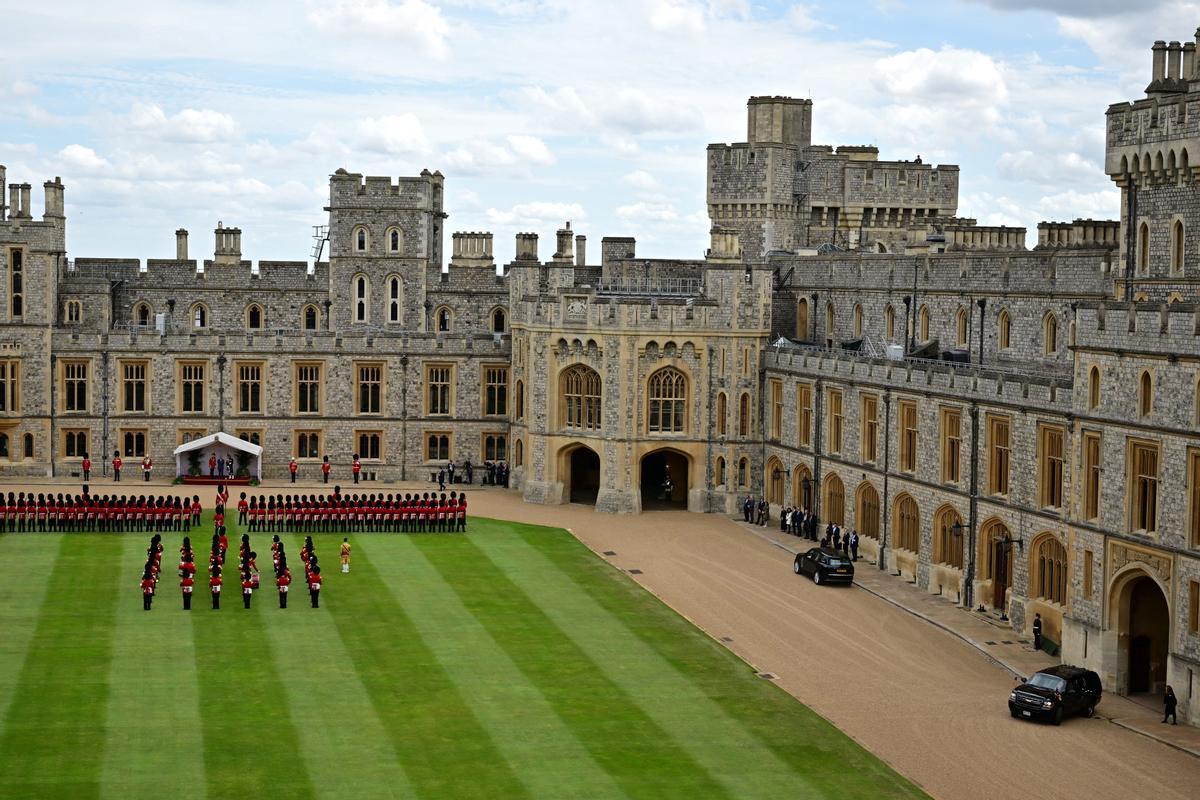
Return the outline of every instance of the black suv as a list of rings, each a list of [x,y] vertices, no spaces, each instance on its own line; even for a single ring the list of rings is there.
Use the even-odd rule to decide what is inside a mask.
[[[794,572],[799,575],[811,574],[813,582],[819,585],[826,582],[842,582],[849,583],[853,582],[854,567],[850,558],[837,550],[825,547],[815,547],[804,553],[797,554],[794,561]]]
[[[1065,716],[1081,713],[1088,717],[1092,717],[1102,697],[1102,689],[1099,677],[1095,672],[1074,666],[1060,665],[1037,672],[1011,692],[1008,703],[1012,717],[1039,719],[1048,719],[1058,726]]]

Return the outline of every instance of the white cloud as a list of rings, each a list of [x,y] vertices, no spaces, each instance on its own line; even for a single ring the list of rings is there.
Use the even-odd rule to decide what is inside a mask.
[[[100,156],[91,148],[77,144],[72,144],[63,148],[58,154],[58,160],[68,175],[73,171],[88,175],[100,173],[111,169],[109,162]]]
[[[1044,220],[1071,221],[1078,218],[1091,219],[1120,219],[1120,192],[1116,188],[1094,192],[1082,192],[1071,190],[1044,197],[1036,205]]]
[[[450,28],[440,9],[422,0],[403,0],[397,3],[390,0],[308,0],[308,19],[312,25],[325,32],[345,37],[368,37],[389,39],[400,45],[411,45],[434,57],[443,58],[448,54],[447,41]]]
[[[555,163],[555,158],[544,142],[536,137],[525,135],[509,135],[503,143],[486,140],[471,140],[462,144],[445,154],[443,159],[449,168],[465,175],[475,175],[497,171],[524,175],[528,174],[531,167],[547,166]]]
[[[1001,11],[1016,11],[1037,10],[1075,17],[1097,17],[1108,16],[1129,11],[1131,7],[1129,0],[981,0],[985,4]],[[1149,11],[1167,4],[1167,0],[1139,0],[1137,7],[1140,12]]]
[[[38,94],[39,90],[36,84],[21,80],[4,81],[0,79],[0,98],[24,98],[31,97]]]
[[[637,203],[620,206],[616,209],[616,214],[620,219],[631,222],[645,221],[654,222],[673,222],[678,220],[680,216],[674,206],[668,202],[655,203],[651,202],[639,202]]]
[[[504,227],[521,226],[535,227],[551,224],[558,225],[567,220],[585,219],[586,215],[584,207],[578,203],[548,202],[537,202],[519,203],[506,210],[490,208],[485,212],[485,217],[491,224]]]
[[[704,8],[698,4],[684,0],[656,0],[651,5],[649,12],[649,23],[652,29],[659,32],[680,33],[696,36],[704,32],[706,25]]]
[[[659,184],[656,178],[651,174],[643,170],[636,170],[623,176],[622,181],[627,185],[637,190],[644,191],[653,191],[659,188]]]
[[[703,121],[702,114],[696,106],[661,93],[652,94],[643,89],[623,88],[615,90],[599,89],[589,93],[586,99],[572,86],[563,86],[550,92],[539,86],[523,88],[517,98],[518,104],[539,118],[566,130],[591,130],[608,131],[635,136],[650,133],[686,133],[701,130]]]
[[[507,139],[509,147],[515,155],[532,165],[545,166],[555,163],[555,158],[543,140],[537,137],[526,135],[509,135]]]
[[[392,155],[405,154],[420,154],[429,152],[430,146],[419,119],[411,113],[360,119],[356,126],[356,145],[370,151]]]
[[[831,29],[835,27],[818,19],[814,15],[816,7],[812,5],[796,4],[787,11],[787,19],[795,29],[802,33],[806,33],[822,29]]]
[[[1002,153],[996,165],[998,175],[1008,180],[1033,183],[1045,187],[1052,187],[1101,181],[1107,178],[1098,164],[1075,152],[1059,153],[1036,152],[1029,150]]]
[[[160,106],[149,104],[136,104],[129,114],[129,121],[134,126],[166,141],[204,143],[232,140],[239,135],[238,125],[230,115],[207,109],[187,108],[169,117]]]

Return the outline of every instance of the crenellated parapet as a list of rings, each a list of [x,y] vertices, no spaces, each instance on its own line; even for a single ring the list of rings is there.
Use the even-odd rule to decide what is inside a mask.
[[[1038,225],[1038,249],[1091,248],[1119,248],[1121,224],[1118,220],[1106,220],[1078,219],[1073,222],[1043,222]]]

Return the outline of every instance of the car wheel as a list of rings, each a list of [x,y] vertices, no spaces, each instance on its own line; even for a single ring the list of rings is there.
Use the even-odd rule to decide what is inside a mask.
[[[815,570],[812,577],[814,584],[820,585],[822,582],[822,578],[821,574],[819,570]]]
[[[1094,717],[1095,713],[1095,704],[1088,704],[1084,712],[1086,717],[1090,718]]]
[[[799,561],[794,561],[793,565],[794,573],[798,575],[802,572],[801,566]]]
[[[1054,725],[1057,726],[1061,725],[1063,718],[1063,712],[1061,706],[1057,709],[1056,709],[1052,720]]]

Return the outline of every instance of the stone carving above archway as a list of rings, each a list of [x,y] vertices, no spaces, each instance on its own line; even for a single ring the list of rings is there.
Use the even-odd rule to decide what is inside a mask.
[[[1111,554],[1111,574],[1115,575],[1128,565],[1134,563],[1143,564],[1165,584],[1169,584],[1171,579],[1171,562],[1168,557],[1149,551],[1125,545],[1113,543]]]

